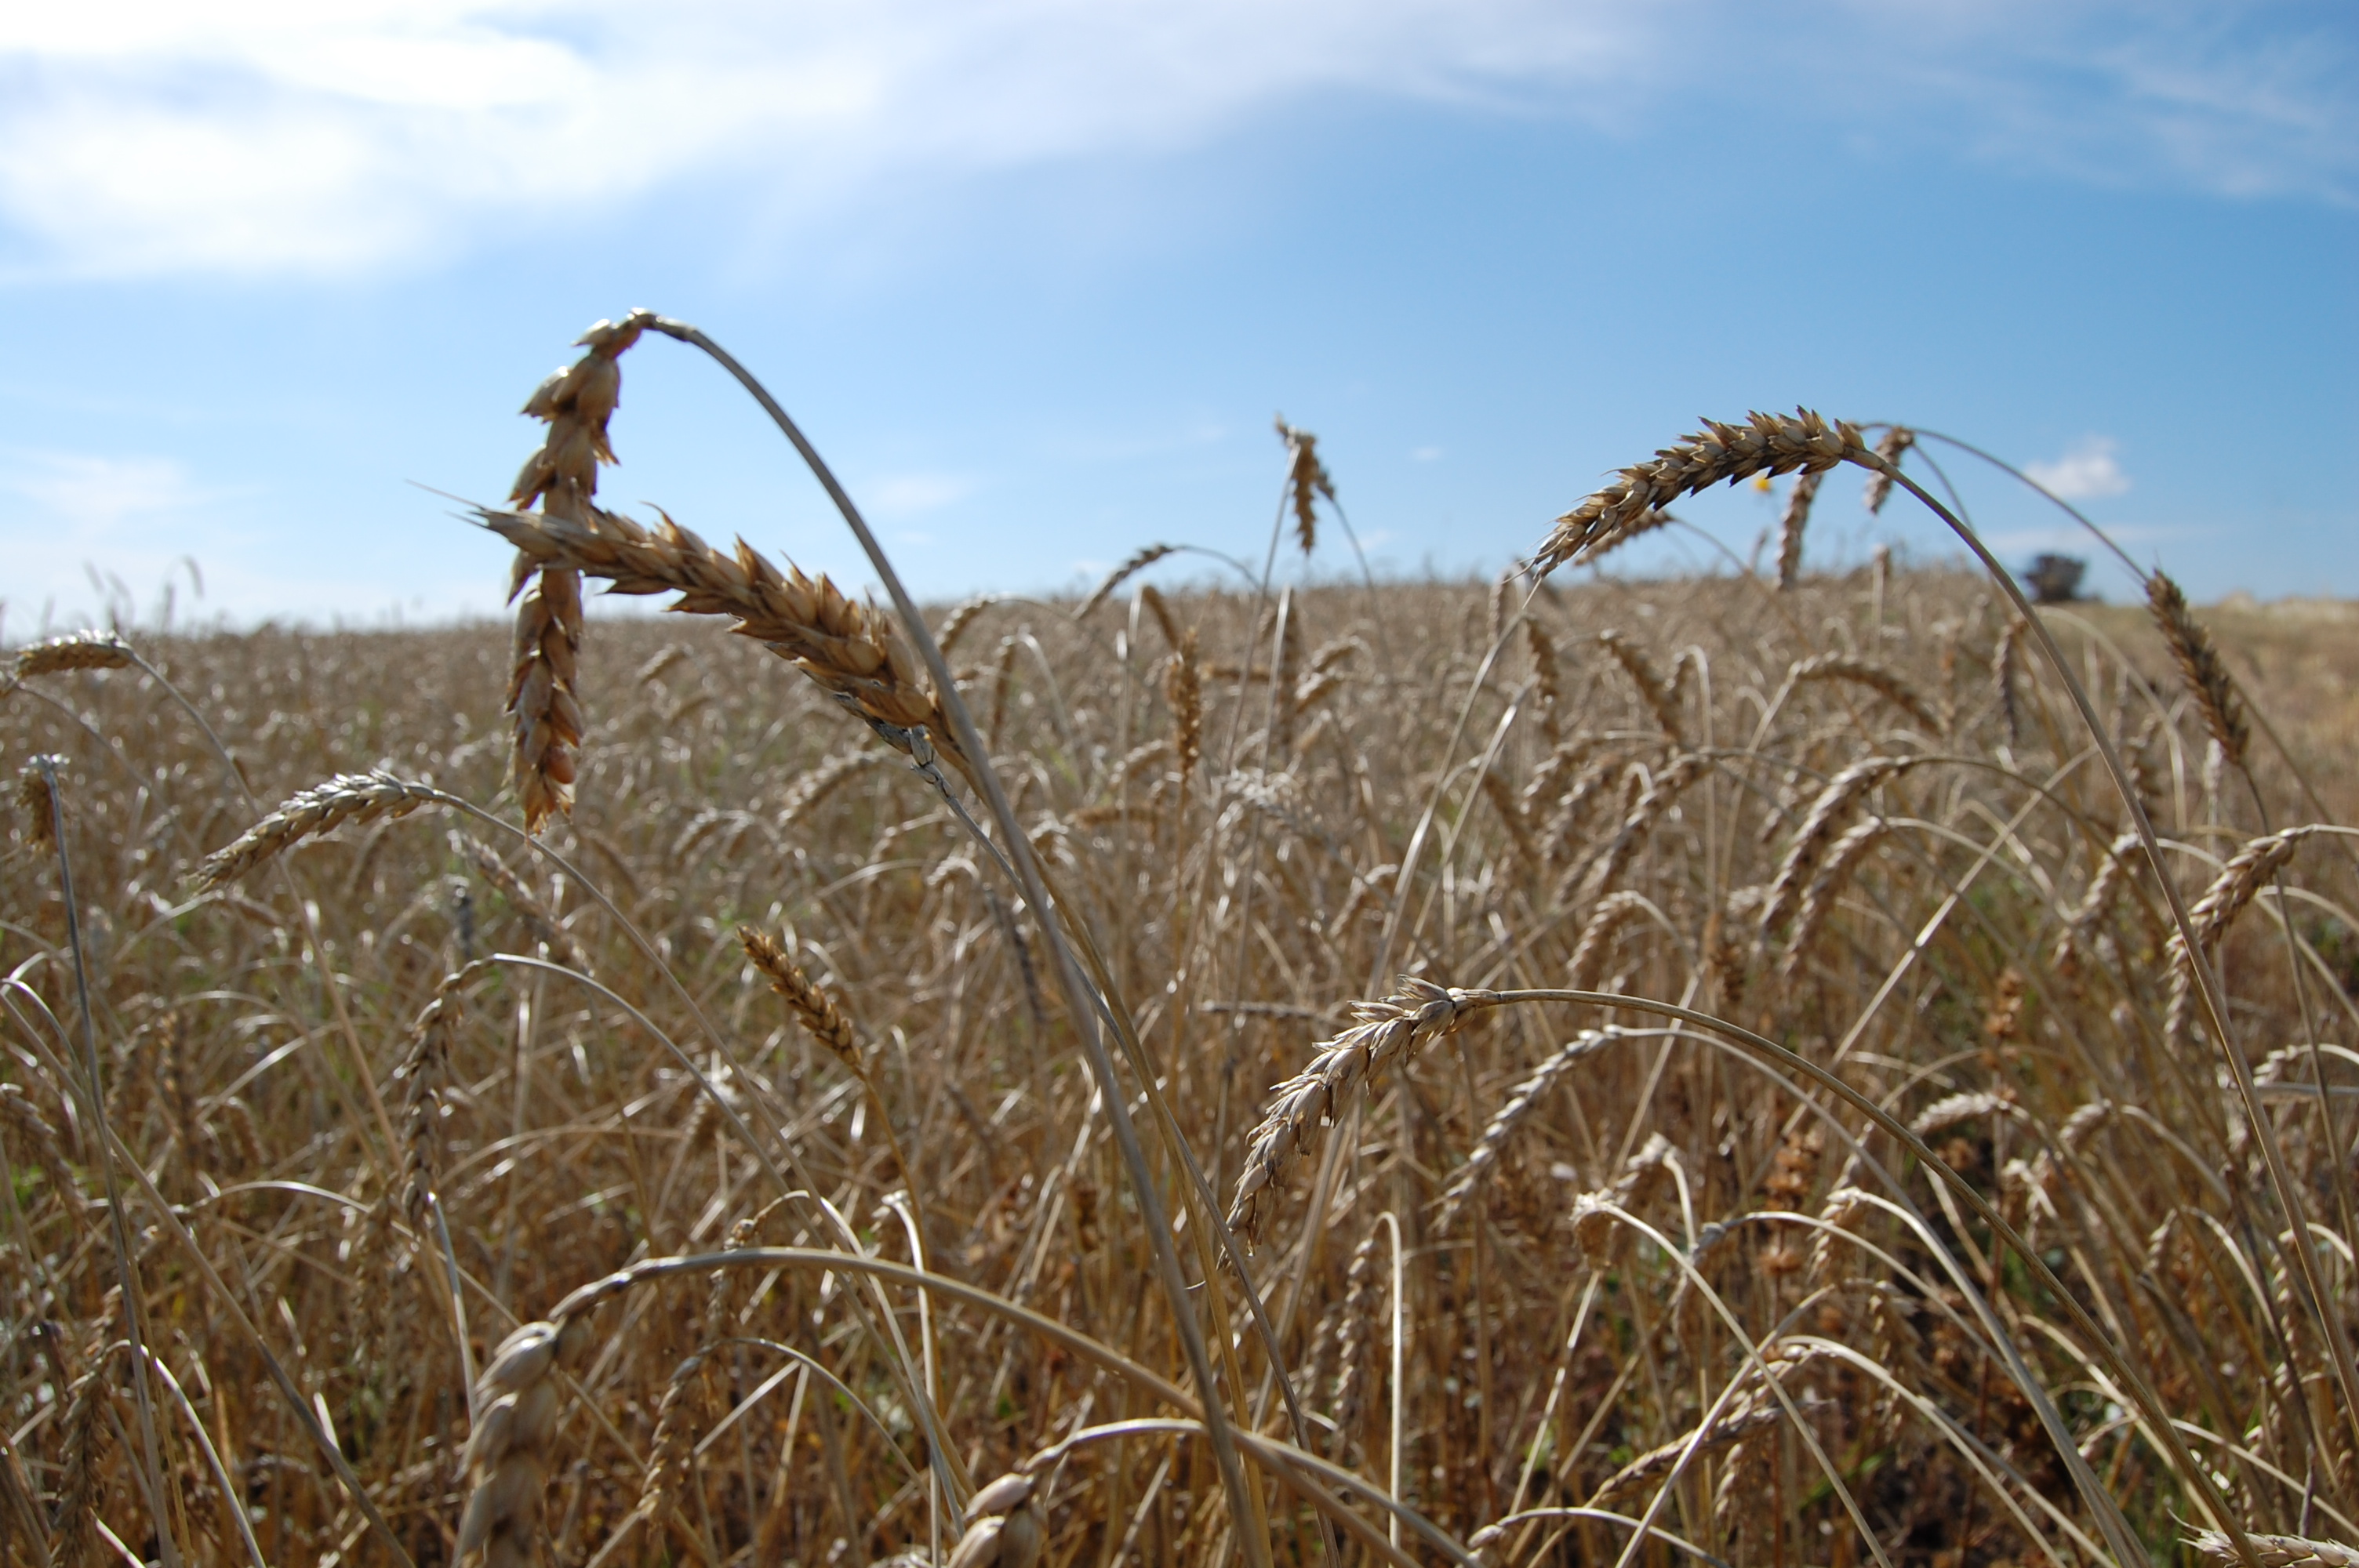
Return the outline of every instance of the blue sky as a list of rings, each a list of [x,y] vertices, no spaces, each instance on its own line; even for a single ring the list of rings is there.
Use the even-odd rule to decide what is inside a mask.
[[[837,0],[824,4],[227,0],[205,6],[119,4],[0,14],[0,278],[13,325],[0,360],[0,640],[85,621],[114,589],[150,614],[168,580],[182,613],[371,623],[497,613],[506,555],[431,490],[495,502],[536,435],[514,409],[589,321],[641,304],[699,321],[763,374],[832,458],[921,594],[1068,589],[1156,539],[1260,557],[1284,470],[1272,413],[1316,431],[1354,526],[1382,570],[1495,574],[1607,472],[1712,416],[1797,405],[1948,431],[2039,470],[2196,594],[2359,593],[2359,507],[2349,478],[2359,402],[2359,15],[2348,5],[1906,0],[1760,5],[1512,0]],[[678,344],[650,341],[630,353],[603,495],[864,581],[851,542],[744,396]],[[1847,483],[1824,492],[1811,558],[1836,565],[1883,541],[1922,559],[1945,548],[1930,521],[1897,505],[1870,521]],[[1968,461],[1943,460],[1985,531],[2011,558],[2071,541],[2053,515]],[[1742,490],[1681,510],[1740,557],[1773,519],[1776,499]],[[1712,566],[1712,544],[1673,534],[1615,560],[1626,571]],[[1354,569],[1332,527],[1310,570]]]

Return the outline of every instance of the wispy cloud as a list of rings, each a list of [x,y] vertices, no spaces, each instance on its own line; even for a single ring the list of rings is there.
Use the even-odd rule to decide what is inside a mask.
[[[864,487],[864,505],[883,517],[906,518],[934,511],[966,499],[979,489],[978,481],[966,476],[923,472],[885,476]]]
[[[2132,483],[2116,460],[2116,443],[2105,437],[2087,437],[2054,461],[2035,461],[2025,464],[2025,473],[2057,496],[2071,501],[2104,498],[2127,492]]]
[[[677,180],[721,176],[743,182],[748,210],[803,210],[901,173],[947,174],[1182,147],[1235,129],[1277,104],[1338,92],[1628,124],[1660,104],[1793,81],[1761,51],[1848,90],[1799,95],[1863,123],[2109,179],[2159,175],[2211,189],[2349,195],[2359,177],[2359,113],[2344,87],[2358,59],[2348,25],[2299,27],[2253,7],[2132,6],[2115,0],[2003,0],[1965,7],[1942,0],[1821,0],[1767,16],[1719,0],[1636,7],[1603,0],[355,0],[332,6],[244,0],[192,7],[154,0],[0,10],[0,254],[13,272],[136,275],[195,271],[333,273],[416,262],[534,223],[581,222]]]

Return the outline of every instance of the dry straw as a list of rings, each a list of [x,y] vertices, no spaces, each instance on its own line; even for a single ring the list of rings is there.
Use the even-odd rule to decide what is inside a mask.
[[[1534,569],[1542,575],[1569,561],[1578,565],[1594,560],[1643,530],[1649,513],[1678,498],[1723,481],[1732,483],[1755,475],[1821,470],[1847,460],[1875,466],[1875,460],[1854,425],[1829,422],[1810,410],[1799,410],[1792,416],[1753,413],[1742,426],[1706,420],[1704,429],[1658,451],[1654,459],[1622,470],[1620,477],[1560,516],[1535,556]]]

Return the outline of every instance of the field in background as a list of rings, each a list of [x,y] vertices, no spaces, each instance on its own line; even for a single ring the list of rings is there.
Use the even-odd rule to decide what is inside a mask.
[[[1272,1092],[1404,973],[1446,988],[1569,988],[1671,1002],[1760,1032],[1890,1111],[2028,1241],[2043,1276],[1895,1137],[1814,1081],[1663,1014],[1560,1001],[1464,1005],[1353,1078],[1259,1198],[1253,1265],[1304,1420],[1292,1425],[1234,1273],[1179,1238],[1242,1425],[1319,1454],[1435,1521],[1498,1562],[1614,1562],[1643,1516],[1651,1562],[1695,1550],[1735,1564],[2077,1563],[2104,1555],[2103,1526],[1998,1347],[2009,1346],[2143,1544],[2165,1558],[2219,1506],[2246,1528],[2359,1540],[2359,1441],[2252,1124],[2199,1011],[2175,999],[2169,913],[2064,693],[1980,580],[1865,570],[1843,578],[1545,586],[1531,600],[1443,585],[1252,596],[1122,593],[1090,611],[1011,600],[934,617],[1026,829],[1133,1016],[1171,1114],[1225,1205]],[[138,669],[38,676],[0,701],[0,759],[61,753],[62,807],[110,1125],[209,1260],[252,1334],[125,1173],[121,1213],[155,1369],[146,1387],[172,1538],[196,1562],[243,1561],[236,1507],[269,1563],[391,1561],[268,1376],[266,1341],[417,1563],[453,1561],[468,1496],[469,1369],[578,1287],[641,1259],[756,1246],[825,1249],[858,1245],[1026,1307],[1193,1391],[1124,1174],[1033,917],[930,784],[786,665],[709,622],[591,619],[578,682],[588,723],[573,815],[546,836],[569,870],[438,804],[342,829],[209,893],[191,873],[287,795],[377,766],[512,819],[505,632],[130,639],[219,732],[243,778]],[[964,1494],[1062,1441],[1018,1505],[1046,1563],[1218,1563],[1235,1542],[1211,1449],[1171,1418],[1147,1384],[1003,1311],[778,1255],[756,1268],[642,1282],[588,1312],[520,1486],[545,1487],[543,1561],[849,1563],[948,1558]],[[83,1046],[57,858],[21,809],[0,859],[5,1021],[6,1539],[83,1563],[158,1556],[97,1130],[71,1087]],[[2256,730],[2247,774],[2226,760],[2142,610],[2070,606],[2044,612],[2133,769],[2190,903],[2252,838],[2294,824],[2359,819],[2359,620],[2229,610],[2204,617],[2301,775]],[[2359,844],[2308,836],[2221,913],[2218,959],[2262,1107],[2306,1205],[2331,1314],[2353,1332],[2351,1138],[2359,1126]],[[1364,1498],[1364,1540],[1262,1480],[1277,1561],[1444,1559]],[[841,1011],[782,1000],[740,942],[756,926]],[[1149,1137],[1167,1206],[1187,1208],[1178,1170]]]

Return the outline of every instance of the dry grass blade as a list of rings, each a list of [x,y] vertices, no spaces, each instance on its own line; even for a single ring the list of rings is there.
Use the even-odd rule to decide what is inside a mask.
[[[1704,429],[1658,451],[1652,460],[1624,469],[1616,481],[1592,494],[1559,519],[1534,556],[1534,569],[1543,575],[1570,561],[1579,565],[1593,561],[1636,535],[1649,513],[1680,497],[1722,482],[1734,482],[1755,475],[1821,470],[1844,460],[1874,460],[1856,427],[1839,422],[1832,424],[1810,410],[1799,410],[1793,416],[1752,413],[1742,426],[1706,420]]]

